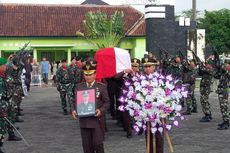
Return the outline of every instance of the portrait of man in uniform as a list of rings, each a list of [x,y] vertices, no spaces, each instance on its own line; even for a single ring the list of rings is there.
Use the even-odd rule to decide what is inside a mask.
[[[89,90],[77,91],[76,99],[76,103],[77,113],[79,117],[90,116],[94,116],[95,114],[95,89],[91,89]]]

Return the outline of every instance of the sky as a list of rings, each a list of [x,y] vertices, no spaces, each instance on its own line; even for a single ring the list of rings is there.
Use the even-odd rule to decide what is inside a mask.
[[[212,11],[213,10],[218,10],[224,8],[230,9],[230,0],[197,0],[197,10],[203,11],[206,10]],[[0,0],[1,3],[23,3],[42,4],[79,4],[83,2],[85,0]],[[184,10],[192,8],[192,0],[159,0],[162,1],[175,1],[175,10],[176,14],[179,14]],[[136,1],[141,2],[145,0],[103,0],[106,2],[111,5],[116,5],[123,4],[128,2],[132,3]],[[135,7],[141,11],[144,11],[144,6],[135,5],[134,7]]]

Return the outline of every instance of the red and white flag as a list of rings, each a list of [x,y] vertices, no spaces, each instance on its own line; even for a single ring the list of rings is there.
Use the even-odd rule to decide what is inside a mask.
[[[120,48],[105,48],[98,50],[95,55],[95,59],[97,62],[96,78],[99,79],[103,78],[107,78],[115,76],[117,73],[121,72],[126,69],[131,69],[131,62],[130,55],[128,51]]]

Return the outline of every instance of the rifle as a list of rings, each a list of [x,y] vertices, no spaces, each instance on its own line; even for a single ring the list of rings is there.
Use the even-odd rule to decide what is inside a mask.
[[[214,56],[215,65],[217,72],[218,77],[219,76],[223,73],[222,69],[222,65],[218,54],[217,51],[215,51],[213,52]]]
[[[203,67],[202,62],[198,56],[192,51],[193,57],[193,59],[196,59],[194,61],[197,66],[198,64],[200,68],[202,65]]]
[[[187,68],[188,62],[187,56],[185,59],[185,57],[181,51],[180,49],[179,51],[179,55],[182,60],[182,64],[185,68],[186,66]]]

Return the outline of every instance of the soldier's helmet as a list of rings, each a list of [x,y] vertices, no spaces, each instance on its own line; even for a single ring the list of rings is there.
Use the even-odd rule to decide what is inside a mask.
[[[147,57],[143,57],[145,58],[142,58],[141,64],[142,62],[143,66],[150,66],[155,65],[159,65],[158,61],[152,58]]]
[[[140,60],[136,58],[132,58],[134,59],[131,59],[131,65],[134,67],[139,67],[141,62],[140,61]]]
[[[96,71],[96,66],[93,65],[88,62],[87,62],[85,66],[83,66],[82,70],[83,68],[83,73],[88,75],[91,74],[95,73]]]

